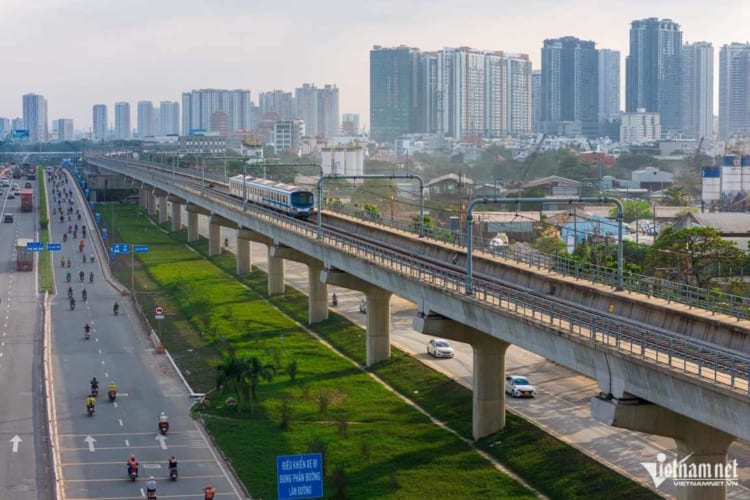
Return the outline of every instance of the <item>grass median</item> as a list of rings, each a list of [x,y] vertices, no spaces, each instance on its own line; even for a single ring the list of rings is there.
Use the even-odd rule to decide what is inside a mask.
[[[39,289],[43,292],[54,292],[53,269],[52,255],[50,251],[46,250],[49,241],[48,216],[45,173],[43,167],[37,167],[37,187],[38,199],[39,221],[39,237],[45,250],[39,253],[38,259],[39,277]]]
[[[495,468],[459,438],[438,426],[369,376],[366,372],[327,348],[270,304],[254,287],[246,287],[203,257],[205,241],[199,241],[194,252],[184,245],[185,232],[168,235],[145,219],[137,216],[132,205],[113,208],[117,224],[114,237],[125,243],[150,245],[150,252],[138,255],[138,265],[134,267],[137,296],[146,311],[149,303],[163,302],[168,317],[161,324],[163,342],[187,374],[195,390],[210,388],[216,381],[216,365],[231,357],[255,357],[266,367],[273,366],[273,379],[257,383],[257,401],[248,400],[248,407],[240,413],[236,405],[227,403],[227,396],[238,396],[232,392],[212,395],[209,409],[203,415],[208,428],[254,497],[272,498],[276,496],[276,456],[319,451],[324,455],[325,492],[328,497],[353,498],[416,498],[426,496],[438,498],[533,498],[534,494]],[[119,257],[114,267],[122,280],[129,283],[129,258]],[[204,358],[195,355],[196,350],[208,355]]]

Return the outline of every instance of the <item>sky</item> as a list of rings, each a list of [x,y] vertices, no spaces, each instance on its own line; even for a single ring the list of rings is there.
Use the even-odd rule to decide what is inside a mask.
[[[466,3],[454,0],[319,0],[314,2],[271,0],[0,0],[0,116],[12,118],[22,115],[22,95],[34,92],[48,98],[48,119],[74,118],[76,130],[90,130],[93,104],[108,104],[110,123],[114,117],[114,101],[131,102],[131,123],[136,124],[135,103],[140,100],[180,100],[182,92],[202,88],[249,89],[255,103],[260,92],[276,89],[292,91],[303,83],[334,84],[339,88],[340,113],[360,113],[360,124],[369,127],[369,52],[373,45],[396,46],[401,44],[428,50],[462,46],[530,55],[534,69],[539,69],[542,40],[569,35],[596,42],[598,48],[621,50],[621,76],[628,51],[628,33],[631,20],[650,17],[669,18],[681,25],[684,42],[708,41],[715,46],[714,71],[718,74],[718,49],[726,43],[749,41],[750,0],[636,0],[604,2],[600,0],[476,0]]]

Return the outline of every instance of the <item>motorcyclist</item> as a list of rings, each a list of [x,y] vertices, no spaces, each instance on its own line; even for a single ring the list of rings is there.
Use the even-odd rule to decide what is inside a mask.
[[[67,233],[64,233],[63,238],[63,242],[67,242]]]
[[[70,282],[71,280],[71,273],[69,272],[67,272],[66,277],[67,282]]]
[[[92,395],[94,391],[98,391],[99,383],[95,376],[91,379],[90,384]],[[88,331],[89,326],[88,323],[85,327],[86,331]]]
[[[69,287],[67,293],[68,298],[73,298],[73,292],[72,287]]]
[[[80,271],[79,274],[80,281],[83,282],[85,278],[85,274],[84,271]]]
[[[174,472],[175,476],[176,476],[177,468],[177,461],[175,456],[174,455],[169,458],[168,465],[168,469],[170,473],[170,478]]]
[[[89,274],[89,282],[92,283],[93,283],[94,278],[94,274],[95,273],[91,272]]]
[[[83,254],[83,263],[86,263],[87,261],[87,259],[86,254]]]
[[[119,305],[116,301],[113,306],[113,311],[115,315],[117,315],[119,311]]]
[[[135,455],[131,454],[129,458],[127,463],[128,471],[128,475],[130,475],[134,470],[137,475],[138,469],[138,462],[136,459]]]
[[[84,302],[87,301],[87,293],[86,289],[83,289],[81,293],[82,293],[82,299]]]
[[[168,423],[168,417],[164,411],[163,410],[160,414],[159,419],[159,423]]]
[[[333,307],[338,306],[338,299],[336,294],[335,291],[332,295],[332,305],[335,306]]]
[[[156,490],[156,482],[154,478],[154,476],[150,476],[150,477],[146,484],[146,489],[147,495],[153,493],[155,494]]]
[[[87,410],[93,409],[95,407],[95,403],[96,401],[93,395],[89,394],[85,401]]]
[[[213,500],[215,496],[215,491],[214,487],[210,484],[208,484],[204,489],[204,500]]]
[[[70,298],[70,309],[73,310],[75,309],[75,306],[76,302],[74,298]]]
[[[62,256],[60,261],[61,265],[61,267],[65,267],[65,258],[66,257]]]
[[[111,393],[115,393],[116,395],[117,390],[117,386],[115,382],[114,381],[110,381],[108,385],[108,394]]]
[[[158,428],[162,434],[167,434],[165,433],[169,431],[169,426],[168,417],[165,412],[162,411],[159,416],[159,421]]]

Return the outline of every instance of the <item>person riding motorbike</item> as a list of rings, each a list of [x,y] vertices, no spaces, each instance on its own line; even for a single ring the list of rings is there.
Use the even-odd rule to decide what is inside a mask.
[[[66,277],[66,281],[69,282],[71,281],[71,273],[69,272],[67,272]]]
[[[116,397],[117,390],[117,386],[115,382],[111,381],[108,385],[108,396],[110,401],[114,401]]]
[[[332,295],[332,304],[334,307],[338,306],[338,299],[336,294],[335,291]]]
[[[67,242],[67,233],[64,233],[63,238],[63,242]]]
[[[90,383],[91,393],[95,398],[97,394],[98,395],[99,382],[96,378],[95,375],[91,380]],[[86,328],[90,328],[88,324],[84,327]]]
[[[134,479],[133,475],[134,473],[136,478],[138,474],[138,468],[139,464],[137,460],[136,459],[135,455],[130,455],[130,456],[127,463],[128,474],[134,481]]]
[[[87,341],[90,337],[90,327],[87,323],[84,327],[84,337]]]
[[[155,497],[156,489],[157,486],[155,481],[154,476],[150,476],[149,480],[147,481],[146,486],[147,498],[150,498]]]
[[[66,257],[62,256],[60,261],[61,267],[65,268],[65,258]]]
[[[169,458],[168,464],[168,468],[170,476],[170,479],[175,480],[176,480],[177,476],[177,461],[174,455]]]
[[[119,311],[119,305],[116,301],[113,306],[113,311],[115,315],[118,315]]]
[[[69,287],[68,289],[67,296],[69,299],[72,298],[73,298],[73,292],[72,287]]]
[[[93,395],[91,393],[86,399],[86,407],[87,411],[92,415],[95,407],[95,401],[96,401]]]
[[[74,298],[71,298],[69,304],[71,310],[74,310],[75,308],[76,302]]]
[[[215,491],[214,487],[210,484],[208,484],[204,489],[204,500],[213,500],[215,496]]]
[[[160,431],[164,434],[169,430],[169,426],[168,417],[165,412],[162,411],[159,416],[159,422],[158,427]]]
[[[93,283],[94,278],[94,274],[95,273],[91,272],[89,274],[89,282],[92,283]]]
[[[87,301],[87,293],[86,289],[83,289],[81,293],[82,295],[82,299],[84,302]]]
[[[80,271],[79,274],[80,281],[83,282],[85,278],[85,274],[84,271]]]

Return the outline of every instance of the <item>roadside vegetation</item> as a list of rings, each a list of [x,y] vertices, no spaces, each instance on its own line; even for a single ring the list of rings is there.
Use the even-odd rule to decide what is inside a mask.
[[[167,310],[161,325],[162,340],[196,391],[209,391],[219,383],[222,389],[209,395],[210,405],[199,413],[221,448],[254,497],[275,498],[275,456],[322,451],[325,457],[326,497],[347,498],[527,498],[535,495],[496,469],[459,438],[441,428],[374,381],[360,368],[365,362],[365,331],[336,314],[311,329],[356,364],[350,363],[314,339],[296,323],[307,323],[307,297],[289,288],[283,296],[267,297],[266,275],[256,269],[240,281],[233,277],[235,262],[231,253],[207,258],[208,245],[205,239],[186,245],[186,231],[168,234],[143,217],[132,204],[114,207],[116,241],[150,244],[150,253],[137,255],[135,270],[136,296],[144,312],[159,304]],[[477,444],[538,490],[552,498],[655,498],[655,494],[509,413],[507,428]],[[471,438],[471,392],[402,352],[394,349],[391,359],[372,367],[371,371],[465,439]],[[113,266],[122,283],[130,283],[130,258],[121,257]]]
[[[46,190],[46,182],[44,168],[40,166],[37,169],[37,188],[39,219],[39,237],[45,249],[49,240],[49,223]],[[43,292],[54,292],[53,269],[52,270],[53,261],[51,252],[45,250],[38,253],[39,281],[39,289]]]

